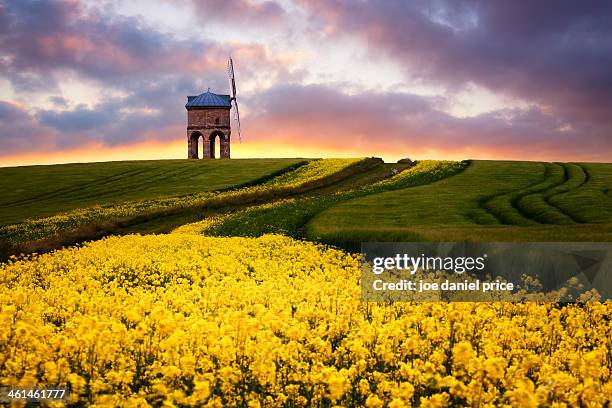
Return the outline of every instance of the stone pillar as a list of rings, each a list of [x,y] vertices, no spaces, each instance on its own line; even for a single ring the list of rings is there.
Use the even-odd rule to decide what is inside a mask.
[[[211,135],[210,137],[209,135],[209,140],[208,144],[209,144],[210,157],[211,159],[215,159],[216,157],[215,146],[216,140],[216,136]]]
[[[205,134],[203,138],[203,154],[202,159],[209,159],[214,158],[214,149],[210,148],[215,146],[211,146],[210,136],[209,134]]]
[[[198,159],[198,139],[197,137],[193,137],[193,135],[191,131],[187,131],[188,147],[188,159]]]
[[[228,132],[225,136],[225,133],[220,139],[220,155],[222,159],[229,159],[230,157],[230,133],[228,130]]]

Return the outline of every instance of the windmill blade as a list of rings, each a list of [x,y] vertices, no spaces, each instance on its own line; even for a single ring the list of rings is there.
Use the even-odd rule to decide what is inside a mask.
[[[227,65],[228,78],[229,78],[232,95],[231,95],[234,100],[236,99],[236,91],[235,78],[233,65],[233,61],[231,57],[229,57]]]
[[[230,56],[227,63],[227,71],[230,84],[231,91],[232,93],[231,97],[231,101],[233,101],[233,105],[235,109],[234,113],[234,117],[236,124],[239,140],[241,144],[241,133],[239,111],[236,96],[236,90],[234,70],[232,57]]]
[[[236,122],[239,141],[241,144],[241,130],[239,113],[237,101],[235,99],[234,101],[234,105],[235,109],[234,116]]]

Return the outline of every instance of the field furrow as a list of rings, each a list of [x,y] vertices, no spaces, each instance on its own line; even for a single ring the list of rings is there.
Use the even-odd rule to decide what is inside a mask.
[[[183,176],[184,179],[193,169],[186,167],[177,167],[179,168],[168,170],[150,169],[140,172],[136,179],[124,178],[110,182],[114,188],[100,191],[99,187],[103,184],[85,186],[87,187],[82,190],[76,190],[67,195],[66,197],[77,199],[86,199],[95,198],[99,200],[109,198],[122,197],[127,189],[132,193],[144,191],[155,185],[173,180],[176,176]]]
[[[549,197],[548,201],[556,207],[578,222],[585,223],[606,223],[612,221],[612,198],[606,193],[612,186],[612,166],[606,164],[594,163],[575,163],[574,165],[580,168],[584,175],[580,179],[579,183],[577,178],[575,187],[566,191],[560,192]]]
[[[557,186],[539,193],[530,194],[521,198],[517,203],[517,207],[525,214],[529,214],[530,218],[534,219],[541,223],[548,224],[571,224],[579,222],[560,208],[553,205],[550,200],[555,195],[570,191],[580,187],[586,182],[587,178],[586,174],[580,166],[569,163],[559,163],[564,169],[564,175],[565,181]]]
[[[7,207],[12,206],[19,206],[51,199],[58,197],[70,197],[71,193],[79,193],[95,187],[113,184],[113,188],[117,188],[115,183],[119,183],[122,179],[126,179],[133,183],[136,177],[144,172],[151,171],[148,169],[132,169],[118,174],[99,178],[89,182],[84,182],[77,185],[62,188],[27,198],[10,202],[4,203],[2,205]],[[77,197],[81,197],[78,194]]]
[[[517,162],[472,161],[466,170],[452,177],[431,184],[394,191],[377,193],[339,203],[317,214],[305,227],[306,237],[352,250],[359,250],[359,243],[365,241],[419,241],[423,240],[446,241],[572,241],[606,241],[612,239],[612,198],[608,195],[612,186],[612,165],[592,163],[572,164]]]
[[[226,236],[260,236],[267,233],[276,233],[328,243],[352,250],[359,250],[359,242],[371,240],[496,240],[500,241],[559,240],[608,240],[612,230],[612,166],[606,164],[479,161],[453,162],[423,161],[413,168],[408,164],[384,164],[378,159],[347,160],[329,159],[301,166],[305,161],[275,162],[271,160],[233,161],[177,161],[153,163],[111,163],[76,166],[82,170],[88,166],[88,171],[69,177],[73,165],[50,167],[49,183],[39,188],[40,195],[27,198],[17,185],[16,169],[0,169],[8,174],[13,173],[13,205],[3,206],[0,219],[15,218],[36,208],[40,215],[57,213],[60,208],[69,209],[61,214],[2,227],[0,239],[11,244],[3,253],[42,251],[114,234],[168,232],[185,224],[187,229],[206,230],[206,234]],[[22,169],[23,188],[30,195],[34,181],[23,176],[35,169]],[[244,188],[227,190],[234,184]],[[203,219],[201,226],[192,223]],[[0,184],[10,185],[4,178]]]
[[[164,196],[179,196],[208,191],[225,189],[258,180],[301,162],[304,159],[242,159],[229,161],[183,160],[133,161],[122,162],[90,163],[0,168],[0,189],[3,193],[0,203],[0,226],[20,222],[27,218],[43,217],[90,206],[116,204],[129,201],[152,199]]]
[[[545,163],[544,173],[541,181],[526,188],[501,194],[494,197],[483,203],[483,208],[496,217],[501,224],[525,226],[538,224],[539,220],[533,213],[538,209],[531,206],[533,199],[528,197],[537,196],[551,189],[560,186],[566,182],[564,167],[557,164],[549,163]],[[526,205],[521,206],[521,200],[527,198]]]
[[[326,159],[310,161],[303,165],[290,167],[291,171],[273,173],[274,177],[253,179],[261,183],[219,192],[211,191],[182,196],[167,197],[161,196],[154,199],[135,201],[128,201],[114,205],[85,207],[53,216],[27,220],[20,223],[0,227],[0,239],[11,247],[6,252],[22,251],[23,244],[27,246],[26,252],[49,250],[64,245],[101,237],[113,232],[121,226],[148,221],[162,217],[174,217],[183,213],[214,209],[221,211],[228,208],[271,201],[297,194],[301,194],[323,186],[340,182],[356,174],[362,173],[381,165],[382,160],[373,158],[358,158],[356,159]]]

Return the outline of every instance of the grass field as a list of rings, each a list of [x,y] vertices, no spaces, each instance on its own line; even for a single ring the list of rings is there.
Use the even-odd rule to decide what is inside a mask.
[[[427,161],[407,170],[405,165],[382,164],[333,185],[325,186],[310,192],[306,197],[300,197],[252,207],[232,214],[228,217],[223,217],[223,222],[216,222],[206,229],[206,234],[225,236],[258,236],[268,233],[279,233],[298,238],[304,237],[304,228],[309,221],[318,214],[342,202],[382,191],[392,191],[407,187],[428,184],[435,180],[444,179],[460,171],[465,167],[465,163],[453,162],[441,162]],[[318,237],[312,237],[315,242]]]
[[[3,193],[0,197],[0,225],[16,223],[30,217],[40,217],[52,215],[77,208],[87,207],[98,204],[103,205],[167,196],[184,195],[199,192],[223,189],[256,180],[298,163],[301,159],[241,159],[225,161],[187,160],[168,160],[126,161],[0,168],[0,189]]]
[[[291,189],[282,194],[267,194],[266,184],[256,187],[258,199],[254,199],[244,189],[213,206],[216,196],[204,196],[202,203],[174,211],[146,214],[149,205],[145,202],[142,217],[138,211],[124,220],[98,226],[98,218],[88,217],[90,210],[67,217],[56,226],[60,234],[43,243],[3,251],[42,251],[108,235],[134,233],[166,233],[182,225],[222,215],[223,219],[208,230],[205,234],[225,236],[260,236],[267,233],[279,233],[334,245],[351,250],[358,250],[362,241],[612,241],[612,165],[588,163],[554,163],[499,161],[473,161],[462,163],[424,162],[412,168],[405,164],[384,164],[379,160],[368,160],[348,172],[340,173],[317,181],[306,189]],[[102,163],[25,167],[0,169],[0,187],[7,192],[1,199],[0,223],[7,224],[21,221],[27,217],[39,217],[73,209],[90,208],[94,204],[113,205],[131,201],[214,191],[258,181],[298,163],[299,159],[253,159],[224,161],[190,161],[182,160]],[[30,224],[24,236],[43,237],[35,224]],[[123,205],[135,209],[136,202]],[[84,227],[72,233],[70,228]]]
[[[298,196],[331,185],[342,185],[347,178],[362,177],[364,173],[373,172],[377,174],[377,168],[384,167],[382,159],[372,158],[300,160],[262,177],[253,178],[225,189],[215,188],[219,183],[206,183],[206,187],[187,195],[157,195],[146,199],[123,201],[113,204],[85,206],[47,217],[33,217],[20,222],[0,227],[0,259],[7,259],[10,255],[22,253],[43,252],[107,236],[135,232],[147,233],[154,232],[168,232],[178,226],[220,213],[294,196]],[[226,172],[232,172],[232,166],[242,166],[239,172],[244,172],[247,166],[244,161],[220,169]],[[216,163],[209,162],[210,166],[215,167]],[[213,170],[220,171],[219,166]]]
[[[306,236],[343,246],[355,247],[359,241],[376,240],[426,240],[551,241],[608,241],[612,239],[612,199],[609,194],[612,183],[612,164],[579,164],[523,162],[474,161],[462,173],[432,184],[360,197],[340,203],[316,215],[306,226]]]

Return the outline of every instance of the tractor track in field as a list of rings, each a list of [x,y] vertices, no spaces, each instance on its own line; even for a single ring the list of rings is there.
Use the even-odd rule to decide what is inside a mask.
[[[130,170],[108,177],[100,178],[84,184],[78,187],[72,187],[64,188],[24,199],[2,204],[6,207],[12,207],[34,203],[38,201],[47,200],[60,197],[67,198],[81,199],[98,198],[107,198],[115,196],[122,191],[122,187],[127,188],[131,191],[142,191],[162,181],[168,181],[187,174],[194,169],[186,166],[181,168],[172,170],[166,173],[159,173],[159,169],[140,169]],[[90,191],[93,189],[113,183],[113,189],[103,192]],[[153,172],[147,181],[138,182],[135,186],[133,177],[137,176],[141,177],[151,173]],[[130,179],[130,184],[121,183]]]
[[[580,184],[572,188],[550,195],[547,200],[551,201],[554,197],[576,191],[583,187],[591,181],[592,177],[586,167],[579,163],[567,163],[573,165],[579,168],[584,176],[584,178]],[[567,215],[571,217],[576,220],[576,223],[583,224],[589,222],[582,219],[577,219],[575,215]],[[567,212],[561,209],[558,205],[551,202],[550,205],[551,205],[557,208],[561,211],[567,214]],[[604,191],[604,194],[610,196],[609,191]]]
[[[557,209],[560,212],[565,215],[576,223],[583,223],[572,215],[568,213],[558,206],[551,202],[552,198],[558,195],[565,194],[579,189],[582,187],[589,181],[590,177],[588,173],[584,167],[577,163],[567,163],[563,164],[568,182],[570,179],[570,177],[568,169],[570,165],[573,165],[580,169],[582,175],[584,175],[584,179],[577,186],[561,191],[555,192],[551,194],[547,194],[543,197],[545,202],[550,206]]]
[[[0,236],[0,262],[17,253],[45,253],[66,246],[70,246],[112,235],[137,232],[142,233],[155,233],[160,231],[152,231],[146,228],[148,223],[155,223],[162,219],[177,219],[179,223],[172,228],[184,224],[186,219],[190,222],[198,221],[198,214],[204,212],[209,216],[218,212],[218,208],[213,205],[208,207],[204,206],[180,207],[148,212],[122,217],[112,217],[107,220],[93,221],[68,230],[39,239],[8,245]],[[329,186],[335,186],[349,184],[357,178],[374,174],[377,178],[386,178],[392,174],[379,175],[376,170],[382,168],[382,160],[373,158],[357,165],[352,166],[319,180],[316,185],[306,185],[293,191],[281,192],[278,196],[246,198],[243,202],[231,202],[222,205],[233,211],[246,208],[253,205],[290,198],[302,198],[313,193],[315,198],[321,190]],[[164,178],[179,177],[179,173],[191,170],[183,168]],[[284,173],[287,169],[299,167],[299,164],[278,171],[276,175]],[[99,185],[121,179],[115,176],[114,180],[107,179]],[[151,169],[145,171],[131,172],[131,175],[145,173]],[[258,180],[257,184],[264,182],[268,175]],[[164,225],[156,229],[162,228],[167,229],[172,226]],[[151,184],[159,182],[160,178],[156,178]]]
[[[70,186],[18,200],[2,203],[3,207],[12,208],[19,206],[33,204],[59,198],[71,199],[75,201],[96,198],[106,199],[121,196],[126,189],[132,192],[140,192],[163,181],[167,182],[178,179],[198,169],[188,165],[184,165],[170,170],[157,168],[132,169],[83,183],[77,187]],[[155,196],[155,198],[162,197],[180,197],[195,194],[199,192],[186,192],[181,194],[172,194],[165,196]],[[280,169],[272,174],[277,175],[294,168],[297,164]],[[221,191],[234,187],[230,185],[217,188],[210,191]],[[111,184],[113,188],[103,191],[96,191],[96,189]],[[115,205],[115,202],[100,204],[103,205]],[[135,198],[136,202],[142,199]]]
[[[566,212],[549,202],[547,198],[556,194],[571,190],[573,187],[567,188],[574,180],[570,173],[568,165],[564,163],[555,163],[555,165],[563,167],[563,180],[542,190],[517,197],[513,200],[512,204],[524,217],[540,224],[554,225],[571,224],[580,223]],[[525,201],[531,198],[539,200],[543,207],[539,212],[538,208],[530,209]]]
[[[148,181],[140,182],[135,185],[132,180],[131,184],[125,185],[119,183],[115,184],[117,188],[104,192],[99,193],[94,191],[89,191],[84,194],[76,194],[68,195],[65,197],[72,197],[80,199],[84,199],[96,197],[103,198],[107,198],[115,196],[123,191],[122,186],[124,189],[128,187],[131,192],[142,191],[162,181],[167,181],[182,175],[189,173],[193,169],[188,167],[185,167],[176,169],[166,173],[154,173],[152,178],[149,178]],[[148,171],[157,170],[159,169],[148,169]],[[156,178],[155,174],[160,174]]]
[[[518,191],[522,191],[526,189],[530,189],[536,186],[545,182],[548,177],[547,171],[545,170],[542,176],[539,180],[528,185],[520,189],[508,190],[503,192],[490,195],[482,197],[478,200],[478,208],[493,217],[499,224],[504,225],[515,225],[506,222],[501,218],[497,212],[492,210],[487,204],[496,198],[511,194]],[[510,199],[510,206],[512,206],[512,203]]]
[[[568,180],[565,168],[557,163],[553,163],[552,166],[557,167],[563,168],[563,178],[561,181],[534,191],[523,193],[519,193],[519,195],[511,199],[510,202],[511,206],[523,217],[536,223],[541,224],[545,224],[540,220],[534,217],[532,213],[525,211],[525,209],[521,207],[520,202],[522,199],[531,195],[539,195],[545,192],[560,186],[568,182]],[[551,208],[556,209],[556,206]],[[549,174],[547,178],[551,176]]]
[[[540,180],[525,187],[517,190],[512,190],[490,196],[484,197],[478,201],[479,208],[495,218],[501,225],[521,225],[515,223],[509,222],[507,217],[494,210],[490,202],[497,198],[508,196],[509,200],[509,206],[522,218],[526,221],[538,224],[547,224],[522,208],[519,201],[528,196],[542,194],[549,190],[562,186],[568,182],[569,178],[566,167],[562,166],[557,163],[551,163],[545,168],[543,176]],[[551,173],[553,168],[563,167],[563,179],[559,182],[539,188],[535,187],[544,183],[552,177]],[[570,216],[555,206],[551,205],[545,201],[549,206],[563,215],[574,221]]]
[[[1,204],[5,207],[12,207],[35,202],[37,201],[44,200],[61,196],[70,196],[70,194],[94,186],[100,186],[115,182],[130,177],[144,173],[152,169],[134,169],[119,173],[109,177],[104,177],[82,184],[77,187],[71,187],[59,189],[20,200],[17,200]]]

